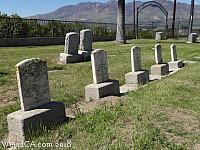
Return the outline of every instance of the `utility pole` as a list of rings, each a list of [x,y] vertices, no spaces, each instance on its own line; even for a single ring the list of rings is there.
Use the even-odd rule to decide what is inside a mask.
[[[133,0],[133,21],[134,29],[133,27],[134,37],[135,40],[136,36],[136,28],[135,25],[136,27],[135,20],[135,7],[136,5],[135,0]]]
[[[194,2],[196,1],[192,0],[191,1],[191,8],[190,12],[189,25],[189,34],[192,33],[193,25],[194,9]]]
[[[175,22],[176,18],[176,0],[174,0],[173,14],[172,28],[172,38],[176,37],[175,36],[175,24],[176,20]]]

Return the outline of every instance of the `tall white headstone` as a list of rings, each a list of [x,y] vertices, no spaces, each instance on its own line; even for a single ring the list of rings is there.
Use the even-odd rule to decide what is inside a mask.
[[[171,61],[177,61],[177,54],[176,49],[176,45],[172,44],[170,48],[171,50]]]
[[[48,77],[47,66],[47,62],[39,59],[28,59],[21,62],[16,65],[17,69],[17,77],[19,93],[20,96],[21,108],[24,112],[25,111],[31,110],[47,103],[50,102],[49,86]]]
[[[134,46],[131,50],[131,60],[132,68],[132,72],[136,72],[141,70],[141,52],[140,48],[135,46],[135,48]]]
[[[92,66],[93,76],[94,83],[98,84],[106,81],[109,80],[108,68],[107,63],[107,54],[104,50],[98,49],[96,50],[94,50],[91,55]]]
[[[155,47],[155,60],[156,64],[162,64],[163,62],[162,49],[160,44],[156,44]]]

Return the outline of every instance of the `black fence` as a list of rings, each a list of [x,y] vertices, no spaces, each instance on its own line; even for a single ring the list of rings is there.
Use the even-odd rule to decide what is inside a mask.
[[[65,34],[69,32],[75,32],[79,33],[82,29],[86,29],[88,28],[93,30],[93,35],[96,36],[115,36],[116,34],[117,24],[113,23],[105,23],[91,22],[69,21],[52,20],[34,19],[13,18],[7,17],[0,17],[0,38],[19,38],[42,37],[65,37]],[[153,21],[151,22],[140,22],[139,24],[138,31],[138,38],[154,38],[156,32],[161,31],[165,33],[169,37],[171,37],[171,22],[168,23],[168,28],[166,31],[166,23],[163,21]],[[187,37],[188,33],[188,28],[189,22],[187,21],[180,21],[176,23],[175,34],[176,38],[180,38]],[[134,36],[134,25],[132,24],[126,24],[126,36]],[[200,34],[200,26],[199,28],[198,25],[193,27],[193,32]]]
[[[88,28],[93,30],[93,35],[96,36],[115,36],[116,34],[116,29],[117,24],[113,23],[106,23],[90,22],[70,21],[51,20],[35,19],[26,19],[18,18],[0,17],[0,38],[20,38],[41,37],[64,37],[66,33],[71,32],[75,32],[79,33],[82,29],[86,29]],[[126,24],[126,35],[129,36],[133,35],[133,25],[129,24]]]
[[[154,21],[150,22],[141,22],[139,25],[139,29],[138,38],[155,38],[156,31],[157,32],[164,32],[167,37],[170,38],[171,38],[172,32],[172,22],[170,22],[169,21],[167,31],[166,29],[166,25],[165,21]],[[176,22],[175,31],[175,38],[179,39],[180,38],[186,38],[188,37],[189,21],[178,21]],[[200,35],[200,27],[198,23],[197,23],[193,25],[193,32],[198,33],[196,34]]]

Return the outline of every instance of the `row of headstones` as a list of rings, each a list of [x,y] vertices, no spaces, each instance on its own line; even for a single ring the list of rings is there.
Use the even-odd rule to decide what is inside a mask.
[[[17,77],[19,93],[20,96],[21,110],[12,113],[7,116],[9,135],[8,140],[9,142],[20,143],[26,140],[28,135],[31,133],[39,133],[40,126],[47,128],[62,122],[66,121],[66,117],[65,106],[63,103],[51,101],[49,89],[47,62],[40,59],[28,59],[21,62],[16,65],[17,69]],[[87,101],[100,99],[100,98],[113,95],[114,96],[120,96],[119,80],[111,80],[109,77],[107,61],[107,54],[104,50],[98,49],[92,52],[91,57],[92,63],[93,79],[94,83],[89,85],[85,87],[85,98]],[[127,84],[146,84],[149,80],[149,71],[143,71],[141,67],[141,53],[139,47],[133,47],[131,50],[131,56],[132,72],[125,75]],[[158,73],[162,76],[163,69],[163,63],[161,47],[158,43],[155,47],[155,51],[156,65],[152,67],[151,72]],[[180,67],[178,63],[182,61],[177,61],[176,49],[175,45],[171,45],[171,51],[172,61],[168,63],[172,70]],[[157,71],[154,67],[159,68]],[[168,64],[164,64],[164,65],[168,66]]]
[[[107,56],[105,51],[101,50],[96,50],[91,54],[92,59],[92,63],[93,77],[94,83],[89,85],[85,87],[85,99],[88,101],[93,100],[97,100],[103,97],[111,95],[116,96],[120,95],[119,81],[109,79],[109,77],[107,65]],[[171,45],[171,61],[167,63],[168,64],[163,63],[163,59],[161,45],[156,43],[155,48],[155,59],[156,65],[151,66],[151,75],[155,77],[159,78],[166,75],[171,71],[173,71],[178,70],[178,69],[183,67],[183,63],[181,60],[177,60],[176,46],[175,45]],[[125,75],[126,85],[130,87],[132,86],[136,86],[148,83],[150,79],[150,75],[148,70],[143,70],[141,66],[141,51],[139,47],[133,47],[131,50],[131,60],[132,72],[128,73]]]
[[[198,34],[196,33],[190,33],[188,37],[188,39],[187,43],[196,43],[197,42]],[[155,40],[159,41],[162,40],[166,39],[166,38],[163,33],[164,32],[156,32]]]
[[[75,63],[79,62],[88,61],[90,60],[90,56],[92,51],[92,47],[93,35],[92,30],[88,29],[85,29],[80,31],[80,38],[79,35],[77,33],[73,32],[67,33],[65,39],[65,44],[64,53],[60,53],[60,62],[65,63],[63,64],[71,63]],[[80,41],[80,45],[79,43]]]

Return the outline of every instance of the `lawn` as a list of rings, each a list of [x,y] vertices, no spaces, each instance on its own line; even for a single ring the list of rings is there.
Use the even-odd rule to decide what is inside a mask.
[[[51,130],[45,130],[42,135],[34,136],[30,137],[29,141],[33,140],[36,143],[42,142],[65,143],[72,142],[72,149],[158,149],[200,149],[200,91],[200,61],[194,56],[200,56],[200,50],[199,43],[190,45],[182,41],[176,41],[168,40],[161,43],[163,49],[164,61],[167,62],[170,60],[170,52],[169,48],[172,43],[177,44],[177,51],[179,59],[186,60],[197,61],[197,63],[187,65],[184,69],[169,77],[167,77],[160,81],[156,81],[149,85],[138,89],[137,91],[131,92],[121,99],[121,103],[111,107],[103,107],[86,115],[80,115],[75,119],[68,122]],[[91,62],[81,63],[77,64],[63,65],[57,63],[60,52],[63,52],[63,46],[44,46],[42,47],[20,47],[0,48],[0,139],[4,139],[7,135],[6,115],[16,110],[20,109],[15,70],[15,65],[22,60],[29,58],[41,58],[47,60],[48,64],[49,70],[60,70],[58,71],[49,73],[49,77],[52,100],[63,102],[68,107],[77,102],[84,100],[84,87],[92,82],[92,77]],[[142,53],[142,64],[143,68],[148,69],[154,64],[154,50],[152,49],[156,43],[154,40],[134,40],[125,45],[119,45],[113,42],[95,42],[93,48],[100,48],[106,50],[108,54],[108,61],[110,78],[119,80],[122,86],[124,83],[124,75],[131,71],[130,60],[130,48],[135,45],[141,47]]]

